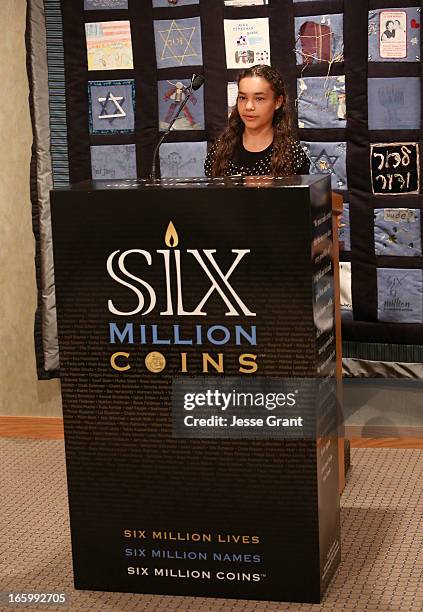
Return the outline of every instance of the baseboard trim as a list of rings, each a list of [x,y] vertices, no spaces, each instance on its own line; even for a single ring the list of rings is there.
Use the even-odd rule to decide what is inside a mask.
[[[403,427],[381,426],[371,426],[345,425],[345,436],[350,442],[352,448],[414,448],[419,449],[423,448],[423,427]]]
[[[352,448],[423,448],[423,427],[380,427],[376,426],[366,427],[347,425],[345,429],[345,438],[349,439]],[[1,416],[0,417],[0,437],[10,437],[44,439],[64,439],[63,419],[58,417]]]
[[[40,417],[18,416],[0,416],[0,437],[32,438],[41,439],[64,439],[63,423],[63,419],[59,417]]]

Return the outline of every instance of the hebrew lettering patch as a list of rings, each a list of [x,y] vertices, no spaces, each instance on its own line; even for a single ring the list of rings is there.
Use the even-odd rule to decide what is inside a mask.
[[[419,145],[416,143],[380,143],[371,145],[371,169],[372,189],[374,194],[379,195],[399,195],[407,193],[411,194],[415,194],[419,193]]]

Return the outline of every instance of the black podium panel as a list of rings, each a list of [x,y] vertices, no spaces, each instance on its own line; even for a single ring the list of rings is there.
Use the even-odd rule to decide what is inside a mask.
[[[313,435],[283,438],[264,433],[256,437],[174,432],[175,384],[214,384],[268,385],[282,378],[332,380],[334,373],[334,347],[330,178],[295,177],[277,180],[171,181],[153,185],[143,182],[89,183],[51,193],[61,374],[75,586],[82,589],[294,601],[318,602],[337,566],[340,557],[336,406],[315,404],[306,416],[313,421]]]

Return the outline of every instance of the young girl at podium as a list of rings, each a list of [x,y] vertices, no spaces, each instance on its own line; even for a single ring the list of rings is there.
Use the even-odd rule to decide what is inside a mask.
[[[228,126],[213,145],[205,161],[205,175],[211,177],[238,175],[250,176],[265,175],[277,177],[299,174],[308,174],[310,163],[298,140],[295,138],[289,105],[284,83],[280,74],[275,68],[265,65],[256,65],[241,71],[238,77],[238,92],[237,103],[228,119]]]

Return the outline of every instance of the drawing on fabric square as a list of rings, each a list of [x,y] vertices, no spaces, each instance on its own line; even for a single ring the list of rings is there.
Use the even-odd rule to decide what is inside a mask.
[[[341,315],[342,319],[353,319],[352,294],[351,269],[351,262],[339,262],[340,295],[340,301]]]
[[[89,81],[88,86],[89,108],[89,126],[91,134],[123,133],[134,132],[135,84],[134,80],[129,80],[101,81]]]
[[[85,23],[88,64],[88,70],[100,70],[133,69],[133,62],[130,23],[129,21],[109,21],[107,22]]]
[[[381,143],[371,144],[371,167],[372,189],[374,194],[383,195],[400,195],[405,193],[414,194],[419,193],[419,145],[416,143]]]
[[[242,68],[247,65],[264,64],[270,65],[270,53],[269,22],[268,18],[257,18],[255,19],[245,19],[241,20],[225,19],[224,24],[225,49],[226,53],[226,64],[228,69],[238,68]]]
[[[298,65],[303,65],[322,63],[342,62],[344,49],[343,46],[343,14],[329,14],[325,15],[298,17],[295,18],[295,30],[296,60]]]
[[[331,76],[327,77],[309,77],[297,79],[298,125],[301,128],[332,128],[345,127],[346,123],[346,107],[345,76]]]
[[[270,0],[224,0],[224,2],[225,6],[236,7],[250,6],[263,5],[268,5],[269,1]]]
[[[331,174],[331,183],[332,189],[339,190],[347,189],[346,164],[346,142],[302,142],[303,147],[310,160],[310,174]]]
[[[339,221],[338,229],[339,249],[341,251],[351,251],[350,222],[350,210],[349,203],[344,202],[342,212]]]
[[[158,20],[154,21],[154,28],[157,68],[197,65],[202,65],[202,60],[201,26],[199,17],[174,20]]]
[[[128,9],[128,0],[84,0],[84,10],[99,10],[106,9],[110,10],[115,9]]]
[[[161,145],[159,153],[161,174],[162,178],[175,177],[204,177],[204,163],[207,152],[207,142],[180,142],[178,143],[165,143]]]
[[[385,208],[374,210],[374,230],[375,254],[381,256],[385,255],[390,256],[422,256],[421,239],[420,209],[396,208]]]
[[[399,61],[416,62],[420,61],[420,16],[421,12],[419,7],[411,7],[402,9],[374,10],[369,12],[368,23],[368,60],[377,62],[390,61]]]
[[[388,322],[419,323],[423,322],[423,270],[419,269],[377,268],[377,277],[378,313],[378,320]]]
[[[199,0],[152,0],[152,4],[153,8],[164,7],[168,7],[181,6],[188,5],[199,4]]]
[[[111,145],[91,146],[91,156],[92,180],[111,179],[119,179],[136,178],[137,174],[136,165],[136,151],[135,144],[127,145]]]
[[[401,77],[397,78],[372,78],[368,79],[368,126],[370,130],[387,129],[391,130],[396,129],[420,129],[420,123],[421,95],[420,88],[420,79],[417,77]]]
[[[228,118],[237,104],[238,89],[238,85],[237,82],[229,82],[227,85],[227,94],[228,114]]]
[[[159,130],[164,131],[168,128],[171,121],[182,101],[184,101],[187,95],[188,88],[191,82],[190,78],[183,80],[167,80],[158,82],[159,114]],[[173,129],[178,130],[205,130],[203,87],[195,92],[193,92],[188,102],[184,107],[180,116],[174,124]]]

